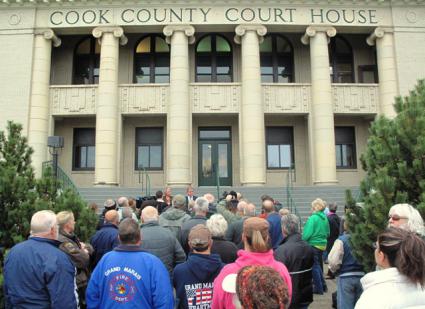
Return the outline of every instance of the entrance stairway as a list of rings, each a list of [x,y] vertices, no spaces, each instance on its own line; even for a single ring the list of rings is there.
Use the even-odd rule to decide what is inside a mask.
[[[304,223],[311,213],[310,207],[311,203],[315,198],[319,197],[328,202],[338,202],[338,214],[342,215],[344,207],[345,193],[345,189],[351,189],[354,197],[358,195],[359,187],[328,186],[324,187],[308,186],[294,186],[291,190],[290,194],[298,214]],[[93,187],[89,188],[78,188],[79,192],[84,199],[90,203],[94,202],[98,204],[100,210],[103,208],[103,202],[110,197],[116,199],[121,196],[133,197],[136,198],[143,195],[140,188],[127,188],[123,187],[109,188],[98,188]],[[247,199],[253,202],[259,211],[261,206],[260,201],[260,196],[264,194],[270,195],[275,199],[282,203],[284,207],[288,204],[287,193],[286,187],[254,187],[250,188],[242,187],[220,187],[220,195],[225,191],[234,190],[241,193]],[[195,189],[195,195],[199,196],[209,192],[217,198],[217,187],[200,187]],[[173,189],[173,195],[178,194],[185,194],[185,188],[180,189]],[[150,193],[152,196],[158,190],[163,190],[163,188],[151,188]]]

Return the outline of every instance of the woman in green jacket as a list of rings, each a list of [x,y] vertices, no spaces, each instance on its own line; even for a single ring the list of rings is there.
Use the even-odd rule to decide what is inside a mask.
[[[327,286],[323,274],[323,251],[326,249],[327,241],[330,232],[329,225],[327,218],[323,211],[326,207],[326,203],[322,199],[318,198],[312,202],[312,214],[307,221],[304,227],[302,238],[305,241],[314,249],[314,262],[312,270],[313,284],[313,293],[318,294],[322,294],[327,291]]]

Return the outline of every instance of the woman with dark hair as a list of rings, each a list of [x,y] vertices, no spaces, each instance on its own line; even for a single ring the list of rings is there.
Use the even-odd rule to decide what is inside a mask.
[[[291,278],[285,265],[275,260],[270,246],[269,225],[267,221],[256,217],[252,217],[245,220],[243,224],[243,229],[242,240],[244,244],[244,250],[239,250],[237,260],[233,263],[226,265],[214,281],[213,297],[212,308],[229,309],[235,308],[235,301],[237,298],[235,294],[226,290],[223,283],[236,275],[241,268],[251,265],[263,265],[271,267],[278,272],[285,282],[288,288],[288,298],[290,302],[292,291],[292,285]]]
[[[377,264],[382,270],[376,271],[365,275],[361,280],[364,291],[356,305],[355,309],[372,308],[425,308],[425,242],[418,236],[414,233],[398,228],[389,228],[379,235],[376,243],[375,256],[375,260]]]
[[[248,309],[286,309],[289,302],[288,288],[285,282],[276,270],[267,266],[246,266],[239,271],[236,281],[236,293],[243,309]]]

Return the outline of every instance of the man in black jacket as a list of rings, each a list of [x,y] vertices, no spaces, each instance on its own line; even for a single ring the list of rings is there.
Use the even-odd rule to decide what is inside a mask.
[[[274,252],[275,259],[285,264],[291,276],[292,282],[292,297],[290,309],[297,309],[306,308],[313,300],[312,276],[313,256],[313,248],[303,241],[300,232],[300,222],[297,216],[292,214],[289,214],[281,217],[281,221],[282,231],[284,238],[283,242]]]

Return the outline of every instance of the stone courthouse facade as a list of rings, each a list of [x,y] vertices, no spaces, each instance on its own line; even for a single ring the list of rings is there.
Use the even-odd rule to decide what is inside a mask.
[[[0,0],[0,129],[4,128],[8,119],[22,123],[30,144],[34,148],[33,163],[39,176],[43,161],[50,160],[46,137],[53,135],[64,136],[64,147],[60,153],[59,164],[78,186],[137,186],[141,169],[148,171],[153,186],[215,185],[218,174],[221,185],[244,186],[282,186],[288,172],[294,173],[295,185],[356,185],[364,175],[359,159],[365,149],[370,123],[377,115],[395,116],[392,104],[396,95],[405,95],[425,73],[425,2],[421,0],[300,1],[186,0],[110,1],[78,0]]]

